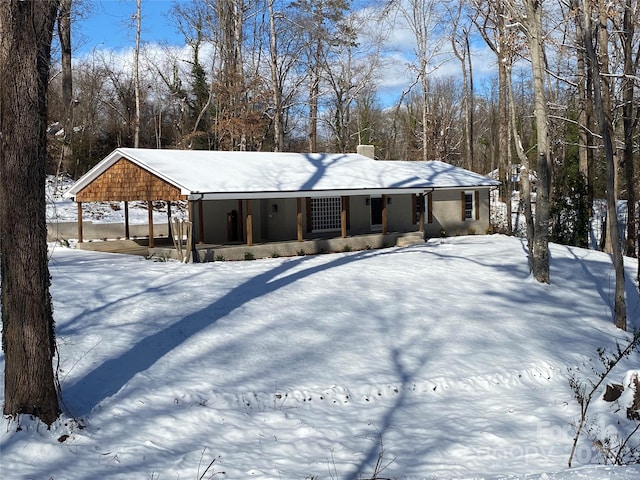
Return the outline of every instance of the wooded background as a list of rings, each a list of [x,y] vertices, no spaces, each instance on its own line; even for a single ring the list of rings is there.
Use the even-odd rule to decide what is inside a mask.
[[[76,178],[118,146],[161,148],[318,152],[354,152],[358,144],[375,144],[378,159],[440,160],[484,174],[494,172],[502,183],[502,201],[531,178],[538,193],[538,209],[547,189],[552,240],[586,247],[592,199],[607,197],[608,161],[613,161],[613,198],[628,200],[629,218],[636,218],[639,180],[638,139],[638,79],[640,9],[638,0],[479,0],[448,2],[437,0],[393,0],[385,2],[337,0],[235,0],[175,2],[171,14],[173,26],[183,39],[184,49],[144,43],[145,8],[154,8],[151,3],[130,0],[137,13],[131,20],[131,54],[98,50],[74,56],[69,33],[80,16],[91,15],[91,1],[62,0],[49,99],[50,171],[63,171]],[[397,69],[398,56],[390,55],[391,36],[410,36],[413,49],[403,67],[410,82],[393,93],[380,87],[389,68]],[[492,73],[475,74],[472,61],[475,52],[488,49],[493,52]],[[637,224],[631,220],[626,226],[625,254],[637,255]],[[540,173],[540,157],[545,156],[549,173]],[[607,135],[613,149],[607,159]]]

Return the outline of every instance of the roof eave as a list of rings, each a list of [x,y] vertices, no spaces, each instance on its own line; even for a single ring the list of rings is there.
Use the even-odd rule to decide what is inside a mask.
[[[376,188],[354,189],[310,190],[276,191],[245,191],[223,192],[184,192],[190,201],[205,200],[238,200],[288,198],[321,197],[352,196],[365,196],[387,194],[385,195],[412,194],[426,194],[438,190],[455,190],[486,189],[500,184],[482,185],[444,186],[428,186],[397,188]]]

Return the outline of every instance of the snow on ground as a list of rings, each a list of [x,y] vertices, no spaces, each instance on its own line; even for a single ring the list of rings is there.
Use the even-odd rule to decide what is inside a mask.
[[[25,418],[18,424],[5,419],[0,439],[2,479],[148,479],[161,480],[215,478],[244,479],[371,479],[378,459],[385,468],[379,477],[404,479],[507,478],[579,480],[640,478],[640,467],[596,466],[603,458],[587,437],[581,438],[573,470],[566,469],[579,407],[567,382],[571,371],[592,379],[599,346],[611,350],[630,337],[612,326],[611,311],[614,278],[609,257],[601,252],[551,245],[552,285],[538,284],[528,274],[524,240],[497,235],[436,239],[417,246],[315,256],[191,264],[153,262],[137,257],[53,247],[50,265],[59,351],[59,377],[66,414],[51,430]],[[624,427],[625,405],[598,401],[589,425],[603,432]],[[640,306],[634,285],[628,281],[628,308],[631,327],[640,328]],[[610,375],[621,383],[628,371],[640,367],[638,354],[624,360]],[[636,261],[627,258],[628,279],[635,273]]]

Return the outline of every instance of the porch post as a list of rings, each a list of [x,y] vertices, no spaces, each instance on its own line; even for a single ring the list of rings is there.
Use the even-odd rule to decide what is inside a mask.
[[[191,257],[193,262],[199,262],[199,258],[197,250],[195,241],[195,237],[191,234],[191,245],[186,246],[191,250]],[[188,218],[191,225],[193,225],[194,217],[194,201],[188,199]]]
[[[252,217],[251,204],[251,200],[246,200],[246,209],[247,213],[246,218],[247,245],[248,246],[252,246],[253,242],[252,233]]]
[[[78,237],[78,241],[79,243],[83,243],[83,223],[82,206],[82,202],[77,202],[77,221]]]
[[[199,228],[199,244],[204,244],[204,221],[203,202],[202,198],[198,200]]]
[[[382,205],[382,234],[385,235],[387,234],[387,195],[383,194],[381,199]]]
[[[302,198],[298,197],[297,200],[297,214],[296,218],[297,224],[297,239],[298,243],[303,241],[303,236],[302,213]]]
[[[127,240],[130,239],[129,215],[129,208],[128,201],[124,201],[124,206],[125,226],[125,237]]]
[[[347,235],[347,207],[348,197],[346,196],[342,196],[341,199],[341,237],[346,239]]]
[[[153,248],[155,247],[154,242],[154,236],[153,213],[153,202],[149,200],[150,201],[147,201],[148,206],[148,210],[149,232],[149,248]]]
[[[425,207],[425,197],[423,193],[422,193],[418,195],[419,208],[419,231],[420,233],[424,233]]]

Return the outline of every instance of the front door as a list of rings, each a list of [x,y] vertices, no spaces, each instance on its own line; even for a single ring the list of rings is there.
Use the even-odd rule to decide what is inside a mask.
[[[382,201],[382,197],[370,197],[371,224],[372,230],[380,230],[382,227],[382,212],[383,208]]]
[[[235,209],[227,213],[227,242],[233,242],[238,241],[238,213]]]

